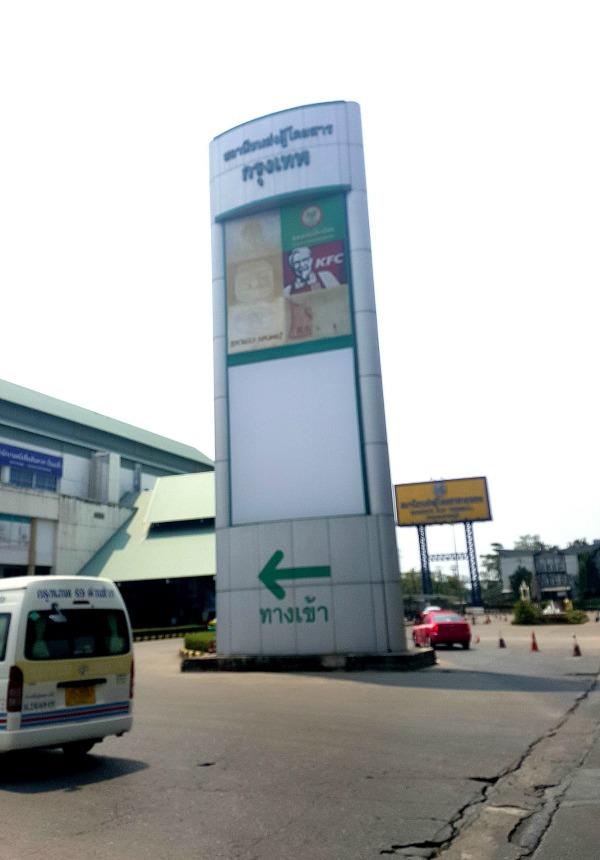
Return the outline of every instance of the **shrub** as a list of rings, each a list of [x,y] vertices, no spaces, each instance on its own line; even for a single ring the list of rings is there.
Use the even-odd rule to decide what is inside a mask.
[[[541,610],[536,606],[528,601],[518,600],[514,607],[514,614],[513,623],[515,624],[526,625],[539,623],[541,616]]]
[[[580,608],[590,611],[600,611],[600,599],[595,598],[593,599],[588,599],[579,601]]]
[[[586,623],[589,619],[586,612],[580,610],[573,609],[565,611],[565,616],[568,624],[581,624]]]
[[[188,650],[204,652],[211,650],[215,642],[215,637],[214,632],[204,631],[187,633],[184,638],[184,648]]]

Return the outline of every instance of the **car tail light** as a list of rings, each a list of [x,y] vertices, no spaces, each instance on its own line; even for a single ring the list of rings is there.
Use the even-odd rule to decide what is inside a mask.
[[[23,687],[23,674],[20,668],[16,666],[12,666],[9,671],[9,678],[7,694],[7,704],[6,706],[7,712],[20,712],[22,709]]]
[[[434,624],[431,629],[431,633],[434,634],[438,634],[439,630],[439,626],[438,624]]]
[[[133,700],[134,694],[134,688],[135,672],[134,659],[132,658],[130,673],[130,679],[129,698]]]

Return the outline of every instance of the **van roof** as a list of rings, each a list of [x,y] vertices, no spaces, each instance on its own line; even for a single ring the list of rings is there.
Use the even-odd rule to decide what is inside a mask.
[[[100,580],[96,577],[72,576],[22,576],[20,577],[11,577],[0,580],[0,591],[11,590],[22,590],[31,585],[43,586],[48,585],[56,586],[65,583],[74,584],[76,583],[82,586],[89,584],[97,588],[99,584],[105,585],[109,584],[107,580]]]

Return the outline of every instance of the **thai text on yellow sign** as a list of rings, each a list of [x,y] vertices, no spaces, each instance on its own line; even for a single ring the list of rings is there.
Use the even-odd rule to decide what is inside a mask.
[[[492,520],[488,495],[486,477],[445,480],[411,484],[395,485],[396,508],[397,522],[399,526],[411,526],[455,523],[459,522]]]

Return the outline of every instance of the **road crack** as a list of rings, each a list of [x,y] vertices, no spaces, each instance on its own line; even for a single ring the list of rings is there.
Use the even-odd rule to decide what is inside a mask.
[[[465,805],[461,813],[451,821],[452,836],[428,857],[442,856],[447,860],[490,860],[501,857],[516,860],[529,857],[537,850],[559,807],[561,799],[569,787],[574,772],[584,761],[598,734],[598,729],[593,708],[586,707],[591,693],[598,687],[599,673],[554,726],[530,744],[521,756],[489,783],[481,777],[473,780],[484,783],[481,799],[476,799]],[[581,737],[588,738],[583,748]]]
[[[539,846],[559,807],[561,799],[569,787],[574,771],[583,763],[599,731],[593,712],[583,707],[598,685],[599,676],[597,672],[594,679],[550,729],[533,741],[515,761],[496,775],[488,777],[469,777],[470,781],[481,784],[480,792],[461,807],[448,823],[427,840],[408,843],[395,843],[379,852],[381,856],[424,857],[443,857],[447,860],[486,860],[498,857],[520,860],[531,856]],[[580,737],[588,737],[588,743],[583,749]]]

